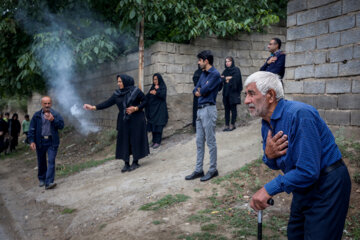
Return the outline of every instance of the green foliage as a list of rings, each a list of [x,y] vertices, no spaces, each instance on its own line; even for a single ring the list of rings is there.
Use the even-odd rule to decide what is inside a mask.
[[[64,47],[69,53],[76,69],[93,68],[101,63],[114,60],[120,56],[136,49],[137,42],[135,38],[136,25],[144,16],[145,26],[145,44],[149,45],[155,41],[165,41],[183,43],[200,36],[213,35],[220,37],[227,37],[243,32],[255,32],[262,31],[264,27],[277,22],[286,15],[286,0],[260,0],[256,1],[246,0],[204,1],[186,0],[182,1],[166,0],[147,1],[143,0],[62,0],[56,1],[44,0],[20,1],[3,0],[0,6],[0,54],[0,96],[29,95],[33,90],[42,91],[46,89],[45,80],[50,77],[46,75],[47,68],[56,67],[59,57],[57,52],[62,52]]]
[[[146,39],[176,42],[185,42],[200,36],[213,35],[220,37],[230,36],[242,32],[250,32],[261,31],[264,27],[279,22],[279,16],[284,17],[287,1],[283,0],[279,1],[269,0],[249,1],[251,0],[202,1],[188,0],[184,1],[168,0],[147,1],[143,0],[120,0],[117,9],[124,20],[120,26],[136,25],[144,16],[146,32],[145,31]]]
[[[170,195],[167,195],[161,199],[155,202],[149,203],[142,206],[141,206],[139,210],[149,211],[150,210],[154,210],[154,211],[159,209],[166,208],[175,204],[178,203],[187,201],[190,197],[182,194],[176,194],[175,196],[168,194]]]

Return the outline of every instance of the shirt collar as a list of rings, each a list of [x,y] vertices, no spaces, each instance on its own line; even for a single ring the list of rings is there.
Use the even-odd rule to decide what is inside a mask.
[[[272,115],[271,116],[271,120],[275,120],[281,118],[285,105],[285,101],[284,99],[280,99],[278,102],[277,106],[276,106],[274,111]]]

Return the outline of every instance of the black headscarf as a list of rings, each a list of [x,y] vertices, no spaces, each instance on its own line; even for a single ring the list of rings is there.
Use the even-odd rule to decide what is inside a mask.
[[[121,75],[117,75],[117,79],[120,77],[124,86],[124,88],[115,90],[115,92],[114,94],[119,97],[121,96],[125,97],[123,99],[124,117],[124,121],[126,119],[129,119],[129,115],[126,112],[126,108],[132,105],[132,103],[136,98],[140,91],[140,89],[135,86],[134,85],[134,80],[131,76],[124,74],[119,74]]]
[[[236,68],[233,57],[226,57],[225,60],[225,69],[222,74],[224,76],[223,81],[223,96],[226,96],[233,95],[230,97],[236,99],[230,101],[236,103],[239,101],[238,95],[239,97],[242,90],[242,79],[240,70],[237,66]],[[227,76],[232,76],[232,79],[229,85],[225,81],[225,80]],[[226,59],[230,59],[232,62],[231,66],[229,67],[226,66]]]
[[[167,89],[166,85],[161,75],[162,74],[156,73],[153,76],[153,80],[155,76],[157,76],[159,88],[160,89],[164,88]],[[155,89],[155,84],[153,83],[149,91],[150,93],[150,91]]]
[[[115,91],[115,95],[120,96],[121,96],[125,95],[131,91],[135,88],[134,84],[134,80],[131,76],[124,74],[119,74],[121,75],[117,75],[116,79],[118,79],[120,77],[124,86],[124,88],[120,89],[120,88]]]
[[[147,116],[149,130],[154,131],[156,130],[152,127],[159,126],[164,126],[167,124],[168,118],[168,113],[167,109],[166,98],[167,90],[166,85],[162,77],[159,73],[154,73],[153,78],[157,75],[159,88],[156,91],[156,96],[151,94],[150,95],[150,91],[155,89],[155,84],[153,83],[147,95],[146,96],[147,100],[146,113],[146,118]]]

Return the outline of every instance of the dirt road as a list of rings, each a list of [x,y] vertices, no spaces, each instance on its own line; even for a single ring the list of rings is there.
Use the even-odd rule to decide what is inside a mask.
[[[184,177],[193,171],[196,157],[195,134],[192,137],[171,145],[171,139],[140,162],[141,168],[124,174],[120,172],[123,165],[122,161],[114,160],[100,166],[83,171],[75,175],[57,180],[58,187],[53,190],[46,191],[42,188],[37,187],[36,172],[33,168],[18,167],[14,170],[14,159],[0,161],[1,166],[0,173],[0,212],[3,217],[0,220],[0,239],[91,239],[171,239],[171,233],[175,229],[164,229],[151,223],[148,219],[156,213],[139,211],[139,206],[163,197],[168,194],[185,194],[192,198],[180,207],[175,207],[172,215],[163,221],[170,221],[176,230],[191,231],[192,226],[179,220],[188,213],[201,206],[200,197],[211,190],[210,183],[202,183],[198,180],[190,181],[185,181]],[[248,126],[242,127],[230,132],[217,132],[218,160],[219,175],[224,175],[260,157],[261,152],[260,123],[257,119]],[[206,172],[209,165],[209,157],[206,153],[204,167]],[[61,214],[65,208],[75,211],[70,214]],[[195,194],[194,188],[204,189],[201,194]]]

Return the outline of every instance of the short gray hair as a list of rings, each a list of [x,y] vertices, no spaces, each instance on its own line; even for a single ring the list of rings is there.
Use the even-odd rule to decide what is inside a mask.
[[[270,72],[263,71],[259,71],[252,74],[246,79],[245,84],[245,88],[251,83],[256,83],[256,86],[260,92],[264,95],[271,89],[275,90],[277,100],[284,98],[284,92],[282,84],[280,79],[278,75]]]

